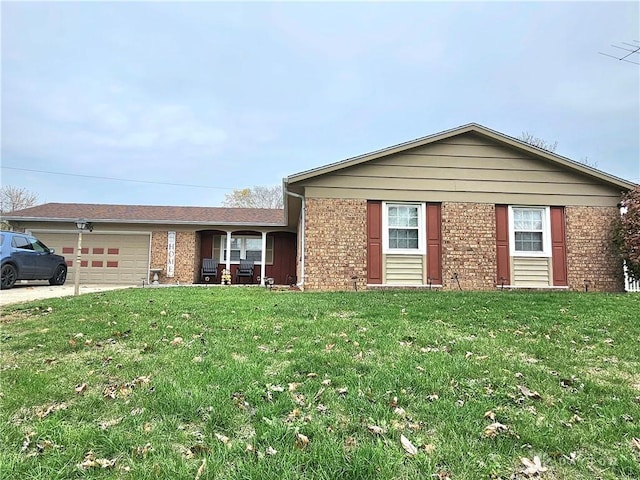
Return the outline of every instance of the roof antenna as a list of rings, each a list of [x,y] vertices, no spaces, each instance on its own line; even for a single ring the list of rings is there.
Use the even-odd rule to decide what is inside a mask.
[[[617,59],[618,60],[640,65],[640,62],[636,61],[640,58],[640,41],[636,40],[633,40],[633,43],[621,42],[624,46],[616,45],[611,45],[612,47],[623,50],[629,53],[625,54],[613,55],[607,53],[599,52],[598,53],[605,56]]]

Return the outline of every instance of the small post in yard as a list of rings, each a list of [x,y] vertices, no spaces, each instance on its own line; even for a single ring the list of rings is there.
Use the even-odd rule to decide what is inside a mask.
[[[94,230],[92,224],[84,219],[78,219],[76,222],[76,226],[78,229],[78,241],[77,245],[76,266],[76,270],[74,280],[74,294],[75,296],[79,295],[80,277],[81,262],[82,244],[82,237],[83,231],[87,229],[90,231]]]

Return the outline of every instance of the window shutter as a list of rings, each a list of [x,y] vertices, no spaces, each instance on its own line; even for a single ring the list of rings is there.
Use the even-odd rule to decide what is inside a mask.
[[[568,286],[566,258],[565,213],[564,207],[550,207],[551,229],[552,258],[553,270],[553,286]]]
[[[496,251],[497,273],[496,284],[501,286],[503,283],[507,285],[511,284],[510,275],[510,259],[509,238],[508,209],[508,205],[495,205],[496,221]]]
[[[367,206],[367,284],[382,284],[382,201],[368,201]]]
[[[441,204],[437,203],[427,203],[426,219],[427,229],[426,235],[427,237],[427,276],[431,278],[431,283],[435,285],[443,285],[442,272],[442,249],[441,226]]]

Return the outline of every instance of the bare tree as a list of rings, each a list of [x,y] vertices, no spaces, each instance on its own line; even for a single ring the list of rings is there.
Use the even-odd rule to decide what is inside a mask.
[[[522,134],[517,138],[525,143],[529,144],[536,147],[553,153],[556,150],[558,143],[557,141],[550,143],[528,132],[522,132]]]
[[[223,206],[228,207],[253,208],[264,208],[279,209],[283,208],[283,195],[282,188],[277,185],[275,186],[255,186],[252,188],[238,189],[229,194],[226,194],[223,202]]]
[[[37,194],[31,192],[25,188],[22,188],[9,185],[4,185],[0,190],[0,213],[6,213],[34,206],[37,202]]]

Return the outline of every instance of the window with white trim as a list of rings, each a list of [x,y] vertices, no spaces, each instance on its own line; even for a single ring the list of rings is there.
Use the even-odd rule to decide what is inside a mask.
[[[239,263],[240,259],[252,260],[257,263],[261,262],[262,254],[262,240],[261,236],[240,235],[231,237],[230,256],[231,263]],[[273,237],[267,236],[266,241],[266,264],[273,264]],[[220,254],[220,262],[226,262],[226,235],[219,236]]]
[[[509,220],[510,236],[511,254],[515,256],[550,256],[551,252],[550,219],[550,212],[548,207],[515,207],[509,206]]]
[[[425,253],[425,211],[424,204],[420,203],[384,203],[383,216],[383,250],[385,253],[400,254],[414,254]]]

